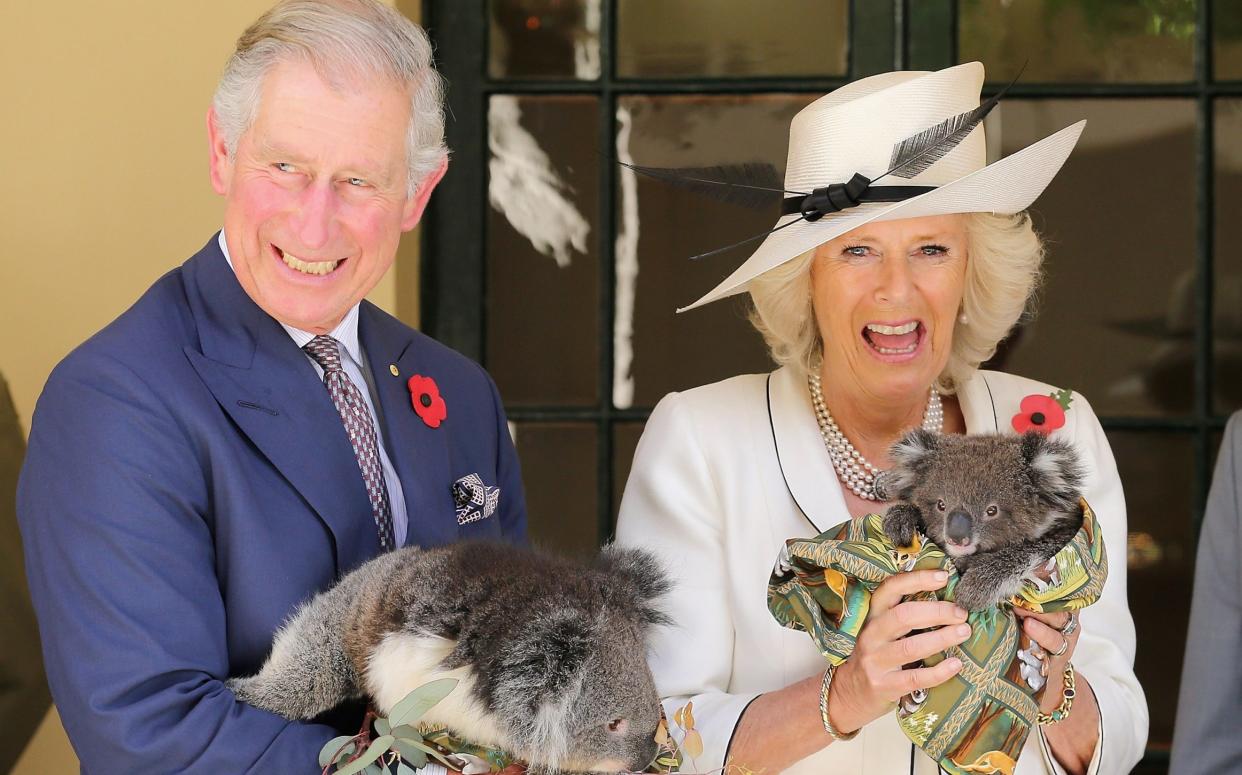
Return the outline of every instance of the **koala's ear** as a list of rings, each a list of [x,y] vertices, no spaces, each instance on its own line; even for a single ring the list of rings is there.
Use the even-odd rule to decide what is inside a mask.
[[[1021,439],[1021,455],[1033,488],[1038,495],[1060,511],[1072,511],[1077,507],[1083,480],[1083,471],[1076,451],[1070,444],[1050,438],[1046,435],[1035,431],[1027,431]]]
[[[643,549],[623,547],[610,543],[602,549],[594,566],[625,587],[643,623],[653,625],[669,624],[671,620],[655,605],[656,600],[668,592],[671,584],[662,566],[653,554]]]
[[[591,622],[578,611],[566,607],[536,618],[509,651],[506,662],[511,674],[510,686],[520,688],[532,710],[550,699],[563,695],[576,680],[590,653],[592,638]]]
[[[891,447],[889,453],[894,466],[883,474],[882,483],[884,491],[889,499],[908,500],[921,474],[930,463],[941,442],[940,436],[921,428],[917,428],[909,432]]]

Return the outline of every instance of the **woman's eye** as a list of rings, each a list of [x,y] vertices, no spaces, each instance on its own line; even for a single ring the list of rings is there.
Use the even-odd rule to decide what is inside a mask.
[[[844,248],[843,253],[852,257],[866,257],[868,250],[867,246],[851,246]]]
[[[948,250],[945,246],[939,245],[925,245],[920,248],[921,253],[926,256],[942,256],[947,254]]]
[[[995,516],[998,512],[998,508],[994,505],[990,505],[986,508],[985,512],[987,516]]]

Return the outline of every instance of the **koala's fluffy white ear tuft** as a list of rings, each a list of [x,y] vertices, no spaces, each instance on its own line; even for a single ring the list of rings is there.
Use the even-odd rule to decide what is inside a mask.
[[[635,610],[646,625],[669,625],[673,621],[658,607],[657,600],[671,589],[671,583],[661,564],[651,552],[637,548],[623,547],[610,543],[602,549],[595,563],[595,567],[607,573],[620,583],[625,585],[632,596],[632,601],[621,607],[621,610]]]
[[[912,489],[918,480],[921,473],[940,443],[940,436],[921,428],[916,428],[905,435],[890,448],[890,456],[895,466],[881,475],[880,486],[887,500],[909,500]]]
[[[1027,464],[1032,486],[1038,495],[1059,510],[1068,511],[1077,508],[1083,477],[1083,471],[1076,452],[1071,444],[1049,438],[1044,434],[1029,430],[1022,438],[1022,455]]]

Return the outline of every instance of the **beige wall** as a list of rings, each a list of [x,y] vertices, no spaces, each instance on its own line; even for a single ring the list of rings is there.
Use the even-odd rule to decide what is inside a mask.
[[[199,249],[219,225],[223,208],[208,183],[205,115],[216,80],[237,36],[272,0],[216,0],[206,3],[160,0],[126,0],[120,3],[0,2],[0,26],[6,33],[0,56],[6,108],[0,130],[0,280],[0,369],[11,385],[22,426],[28,430],[34,404],[51,368],[71,349],[128,307],[152,281]],[[55,717],[50,717],[13,773],[27,774],[77,771]],[[417,231],[407,235],[397,267],[373,293],[371,299],[392,312],[398,303],[397,283],[417,282]],[[403,301],[418,297],[414,286],[402,286],[402,318],[415,323],[417,311]],[[418,1],[397,3],[417,20]]]

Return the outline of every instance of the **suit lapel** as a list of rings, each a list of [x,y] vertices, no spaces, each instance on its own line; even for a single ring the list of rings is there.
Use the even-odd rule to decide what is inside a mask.
[[[338,574],[343,574],[378,552],[378,541],[357,461],[339,416],[317,373],[281,326],[257,307],[241,288],[214,240],[188,264],[187,295],[199,327],[201,353],[186,347],[187,357],[221,407],[278,471],[300,493],[334,537]]]
[[[772,435],[780,469],[790,493],[798,507],[817,531],[821,533],[850,518],[838,480],[820,434],[806,383],[798,378],[792,369],[784,367],[769,375],[767,396]]]
[[[380,404],[386,450],[400,479],[406,502],[408,522],[405,545],[435,546],[450,542],[457,536],[457,526],[453,516],[448,442],[453,413],[452,396],[443,396],[448,404],[449,416],[441,427],[433,429],[425,424],[413,409],[407,382],[416,373],[435,378],[442,376],[427,371],[424,364],[420,364],[421,347],[418,335],[364,300],[359,313],[359,337],[374,379],[376,396]],[[391,374],[391,366],[396,366],[398,375]]]

